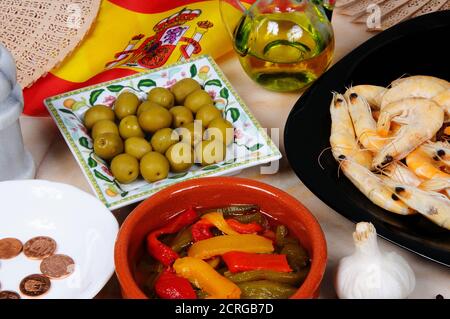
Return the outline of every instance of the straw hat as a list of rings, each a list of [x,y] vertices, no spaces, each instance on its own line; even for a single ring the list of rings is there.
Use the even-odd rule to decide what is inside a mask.
[[[15,59],[17,66],[17,78],[22,87],[29,86],[56,66],[74,50],[88,32],[98,12],[101,0],[0,0],[0,40],[11,52]]]
[[[336,3],[336,7],[342,9],[338,12],[342,14],[351,16],[354,23],[365,23],[374,17],[374,13],[379,13],[380,17],[378,26],[374,24],[367,26],[369,30],[384,30],[402,21],[425,14],[441,10],[450,10],[450,0],[338,0]]]

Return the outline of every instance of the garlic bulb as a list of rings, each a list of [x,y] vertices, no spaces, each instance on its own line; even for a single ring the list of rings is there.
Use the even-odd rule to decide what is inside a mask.
[[[354,241],[356,249],[353,255],[348,256],[341,259],[338,265],[335,280],[335,287],[338,297],[342,299],[395,299],[405,298],[414,290],[415,284],[415,275],[408,263],[401,256],[394,252],[383,254],[378,247],[375,227],[371,223],[361,222],[356,225],[356,230],[353,234]]]

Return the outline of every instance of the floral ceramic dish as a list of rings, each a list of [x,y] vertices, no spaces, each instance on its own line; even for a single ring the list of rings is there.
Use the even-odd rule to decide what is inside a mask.
[[[143,200],[163,188],[181,181],[198,177],[223,175],[230,174],[243,169],[281,159],[281,153],[236,93],[215,62],[209,56],[202,56],[187,62],[182,62],[166,67],[99,84],[48,98],[44,102],[70,148],[96,195],[109,209],[116,209]],[[85,112],[95,104],[104,104],[112,107],[117,96],[124,91],[131,91],[142,99],[146,98],[148,91],[155,87],[171,87],[176,81],[186,77],[191,77],[198,81],[213,98],[216,106],[233,125],[235,129],[235,141],[227,148],[227,157],[222,162],[204,167],[193,166],[190,171],[179,174],[169,174],[168,178],[154,183],[148,183],[141,179],[126,185],[116,181],[105,162],[93,153],[93,142],[82,120]]]

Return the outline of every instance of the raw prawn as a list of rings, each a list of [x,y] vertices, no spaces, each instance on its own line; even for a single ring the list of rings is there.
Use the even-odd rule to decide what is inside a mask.
[[[442,92],[450,89],[450,83],[444,80],[429,76],[412,76],[399,79],[391,83],[391,87],[383,96],[381,103],[381,111],[388,105],[394,102],[409,98],[424,98],[431,99]]]
[[[372,160],[372,156],[370,152],[366,150],[361,150],[356,140],[352,122],[348,109],[347,103],[343,95],[339,94],[335,94],[330,105],[330,110],[332,121],[330,140],[333,155],[336,160],[347,158],[352,158],[357,162],[365,167],[370,167]]]
[[[349,112],[352,120],[357,139],[365,148],[373,152],[376,152],[383,147],[386,142],[386,138],[380,137],[377,133],[377,124],[372,115],[372,112],[368,103],[364,97],[354,92],[353,87],[347,90],[345,95],[348,105]]]
[[[394,102],[382,109],[377,125],[377,130],[380,135],[385,136],[389,134],[391,123],[394,120],[402,125],[396,135],[392,137],[392,140],[381,149],[375,156],[373,160],[373,167],[380,169],[394,161],[400,160],[404,158],[418,146],[424,142],[430,139],[438,132],[442,125],[444,120],[444,111],[434,102],[426,99],[416,98],[410,98]]]
[[[409,215],[415,213],[403,202],[387,187],[382,179],[363,166],[350,159],[341,160],[340,167],[349,180],[368,198],[375,204],[391,212],[403,215]]]

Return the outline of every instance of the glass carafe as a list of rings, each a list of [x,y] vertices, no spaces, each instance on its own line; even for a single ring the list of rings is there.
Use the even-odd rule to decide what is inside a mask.
[[[267,89],[278,91],[294,91],[304,89],[325,72],[332,60],[334,48],[334,37],[331,24],[322,5],[310,0],[257,0],[251,6],[238,0],[220,0],[220,8],[223,21],[230,34],[241,64],[246,73],[255,81]]]

